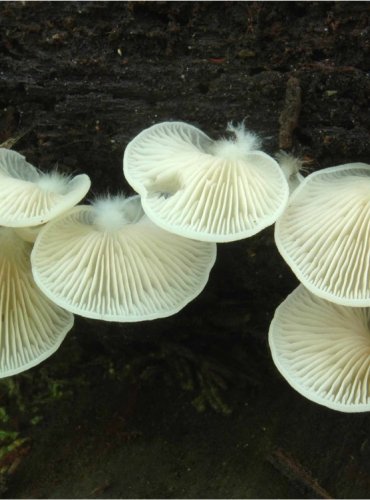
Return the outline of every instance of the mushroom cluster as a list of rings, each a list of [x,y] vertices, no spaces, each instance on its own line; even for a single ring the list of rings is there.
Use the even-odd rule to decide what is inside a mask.
[[[370,164],[352,163],[324,169],[308,175],[291,194],[287,208],[275,224],[275,240],[280,253],[302,283],[277,309],[269,331],[269,341],[274,361],[281,373],[293,387],[311,400],[340,411],[355,412],[370,410],[370,176]]]
[[[66,335],[73,325],[74,319],[72,313],[61,308],[43,294],[35,282],[32,273],[30,257],[32,249],[32,243],[36,238],[40,228],[54,217],[68,210],[81,200],[90,189],[90,178],[85,174],[70,178],[57,172],[43,173],[25,161],[22,155],[4,148],[0,148],[0,312],[1,316],[0,327],[0,378],[16,374],[30,368],[39,363],[55,352]]]
[[[325,169],[303,177],[301,161],[281,151],[274,159],[262,151],[258,137],[245,129],[244,124],[227,126],[229,137],[213,140],[194,126],[181,122],[164,122],[152,126],[138,134],[127,146],[123,159],[124,175],[136,194],[131,196],[104,196],[87,205],[78,205],[90,189],[90,178],[84,174],[71,178],[58,172],[42,173],[16,152],[0,148],[0,377],[16,374],[37,364],[52,354],[72,327],[74,314],[94,319],[118,322],[133,322],[156,319],[175,314],[198,295],[205,287],[216,258],[216,244],[248,238],[275,223],[275,240],[280,253],[302,283],[277,309],[269,330],[269,342],[274,362],[282,374],[295,389],[311,400],[337,410],[350,412],[370,410],[370,165],[355,163]]]
[[[0,148],[0,303],[2,320],[0,326],[0,377],[18,373],[38,363],[55,351],[73,324],[73,314],[100,320],[123,322],[150,320],[175,314],[203,290],[216,257],[216,243],[227,242],[252,236],[274,222],[282,214],[288,200],[289,186],[283,170],[273,158],[261,151],[259,139],[242,125],[236,127],[229,125],[230,139],[212,140],[197,128],[182,122],[164,122],[143,131],[129,143],[124,155],[124,173],[129,183],[138,194],[130,197],[110,196],[99,198],[89,205],[77,205],[90,189],[90,178],[84,174],[72,178],[58,172],[42,173],[16,152]]]

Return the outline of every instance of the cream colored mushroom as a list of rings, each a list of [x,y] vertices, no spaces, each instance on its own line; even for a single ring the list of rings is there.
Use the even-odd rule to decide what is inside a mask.
[[[73,327],[73,315],[54,304],[44,296],[33,280],[30,262],[31,245],[20,238],[12,228],[1,227],[0,232],[0,312],[1,316],[0,327],[0,377],[5,377],[19,373],[36,365],[51,355],[57,350],[67,333]]]
[[[212,140],[199,129],[182,122],[165,122],[153,126],[143,131],[128,144],[124,156],[124,174],[131,186],[141,195],[144,211],[153,222],[164,229],[179,235],[203,241],[227,242],[252,236],[273,223],[284,210],[288,197],[289,190],[287,182],[277,162],[259,149],[259,142],[255,135],[247,132],[243,125],[236,127],[229,125],[228,129],[235,137],[230,140],[223,139],[216,141]]]
[[[311,291],[321,297],[339,304],[351,306],[370,306],[370,165],[359,163],[353,163],[325,169],[309,175],[292,194],[287,208],[275,225],[275,241],[281,254],[301,282]]]
[[[0,225],[11,227],[24,227],[40,225],[62,213],[78,203],[86,194],[90,187],[90,178],[85,174],[78,175],[72,178],[61,174],[57,172],[43,173],[28,163],[22,155],[13,151],[0,147]]]
[[[34,243],[40,231],[44,226],[44,224],[40,224],[42,225],[14,228],[16,233],[24,240],[31,243]]]
[[[308,399],[333,409],[345,412],[359,412],[370,411],[370,308],[355,308],[338,305],[316,296],[300,285],[277,309],[269,330],[269,342],[274,362],[278,369],[291,386]]]
[[[140,197],[130,198],[115,197],[98,200],[91,206],[78,206],[56,219],[49,222],[41,231],[35,243],[32,253],[32,266],[35,280],[39,287],[51,300],[70,311],[85,317],[110,321],[129,322],[147,320],[168,316],[177,312],[200,293],[205,286],[216,256],[216,245],[183,238],[162,230],[151,222],[142,211]]]
[[[299,186],[304,179],[303,175],[300,173],[303,169],[303,161],[296,157],[284,151],[279,151],[275,156],[281,168],[288,183],[290,192],[291,193]]]

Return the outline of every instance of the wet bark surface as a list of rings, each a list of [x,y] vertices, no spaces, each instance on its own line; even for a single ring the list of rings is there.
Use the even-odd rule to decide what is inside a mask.
[[[218,258],[205,291],[175,317],[137,324],[112,324],[80,319],[56,355],[33,370],[33,380],[56,372],[69,393],[42,405],[42,420],[34,426],[29,425],[24,407],[12,414],[19,431],[30,437],[29,446],[10,469],[3,495],[12,498],[255,497],[331,497],[364,498],[370,494],[370,417],[366,414],[342,414],[306,401],[286,384],[273,365],[267,345],[267,333],[275,308],[298,283],[276,250],[271,227],[251,239],[218,246]],[[282,148],[301,156],[311,170],[349,162],[369,161],[370,140],[368,107],[370,90],[369,7],[366,2],[126,2],[2,2],[0,6],[0,141],[27,156],[28,161],[47,171],[56,165],[65,172],[89,174],[93,182],[90,197],[104,193],[133,192],[122,176],[122,157],[125,146],[142,129],[164,120],[182,120],[197,126],[213,138],[224,133],[227,122],[244,120],[247,127],[262,136],[264,150],[272,154]],[[37,397],[26,378],[20,385],[28,402]]]

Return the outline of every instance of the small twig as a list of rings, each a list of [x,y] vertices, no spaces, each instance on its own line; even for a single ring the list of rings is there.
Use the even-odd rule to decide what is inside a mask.
[[[329,72],[348,73],[360,72],[359,71],[359,69],[352,66],[335,66],[335,65],[322,62],[312,62],[314,63],[309,63],[301,65],[299,68],[300,72],[302,70],[309,70]]]
[[[1,142],[0,147],[8,149],[10,149],[21,139],[27,134],[31,131],[33,130],[33,125],[17,135],[13,137],[9,138],[2,143]]]
[[[295,483],[298,488],[304,493],[312,495],[316,498],[329,499],[333,498],[325,489],[321,487],[317,481],[312,477],[311,473],[304,468],[297,460],[282,449],[277,449],[268,457],[268,461],[282,474],[290,480]]]
[[[284,107],[279,117],[280,130],[279,133],[279,149],[291,149],[293,142],[292,133],[297,126],[301,107],[301,91],[300,82],[298,78],[291,76],[287,82]]]
[[[90,493],[90,495],[95,496],[99,495],[99,496],[111,487],[111,483],[107,481],[93,489]]]

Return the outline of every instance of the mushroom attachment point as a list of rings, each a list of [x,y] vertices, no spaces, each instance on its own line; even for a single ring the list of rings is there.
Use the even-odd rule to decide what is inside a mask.
[[[0,225],[11,227],[24,227],[40,225],[59,215],[75,205],[85,196],[91,185],[90,178],[85,174],[78,175],[72,178],[56,171],[45,174],[27,162],[23,156],[16,152],[0,147]]]
[[[152,223],[143,213],[139,195],[130,198],[110,197],[97,200],[92,206],[82,205],[75,207],[65,214],[49,222],[41,231],[35,243],[32,253],[32,266],[35,280],[39,287],[51,300],[70,311],[85,317],[110,321],[129,322],[155,319],[175,314],[203,290],[216,257],[216,245],[184,238],[165,231]]]
[[[31,243],[34,243],[42,227],[44,227],[44,223],[40,225],[34,226],[20,227],[14,228],[16,233],[24,240]]]
[[[153,126],[143,131],[128,144],[124,156],[124,174],[128,182],[142,197],[143,208],[148,217],[156,224],[166,230],[182,236],[203,241],[226,242],[242,239],[253,235],[272,224],[283,211],[287,202],[289,191],[288,185],[283,173],[277,162],[270,156],[259,150],[259,140],[255,135],[246,131],[243,124],[237,127],[229,125],[227,130],[234,136],[230,139],[212,140],[199,129],[182,122],[165,122]]]
[[[291,194],[300,184],[304,179],[303,175],[300,173],[303,169],[303,161],[296,157],[282,150],[275,155],[276,159],[278,162],[287,180],[289,188]]]
[[[328,168],[308,175],[290,197],[288,207],[275,225],[275,241],[281,254],[298,278],[310,291],[327,300],[347,306],[364,307],[370,306],[370,164],[356,163]]]
[[[0,377],[11,376],[26,370],[36,365],[51,355],[57,350],[67,333],[73,327],[73,315],[53,303],[39,290],[34,281],[31,270],[30,257],[32,245],[19,237],[14,229],[2,227],[0,231],[0,312],[1,316],[0,327]]]
[[[276,310],[269,332],[269,344],[275,365],[291,386],[308,399],[332,409],[344,412],[359,412],[370,411],[370,308],[357,308],[342,306],[325,300],[309,292],[303,285],[299,285]]]

